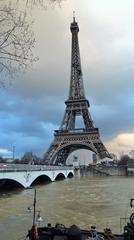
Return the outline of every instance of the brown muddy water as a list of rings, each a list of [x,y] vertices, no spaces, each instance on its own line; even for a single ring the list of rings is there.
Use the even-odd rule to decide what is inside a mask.
[[[116,233],[120,232],[120,218],[129,216],[131,212],[129,205],[130,198],[134,197],[134,178],[122,177],[92,177],[86,176],[84,177],[76,177],[43,185],[36,186],[37,194],[37,211],[40,211],[44,221],[42,225],[50,222],[54,224],[58,222],[68,226],[75,224],[84,229],[88,229],[92,225],[96,225],[99,230],[103,230],[104,228],[109,227]],[[27,212],[27,207],[33,204],[34,189],[18,189],[20,190],[0,192],[0,240],[14,240],[25,239],[28,230],[32,224],[32,213]]]

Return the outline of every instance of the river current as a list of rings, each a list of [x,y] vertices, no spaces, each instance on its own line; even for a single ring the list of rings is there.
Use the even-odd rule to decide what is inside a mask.
[[[37,194],[37,211],[41,211],[41,214],[44,221],[42,224],[50,222],[54,224],[58,222],[68,226],[75,224],[84,229],[88,229],[92,225],[96,225],[98,230],[102,230],[107,227],[110,227],[114,232],[119,233],[120,231],[120,218],[124,217],[128,217],[131,211],[129,204],[130,198],[134,197],[134,178],[122,177],[94,177],[85,176],[81,177],[75,177],[71,179],[67,179],[62,181],[58,181],[43,185],[36,186]],[[14,240],[25,239],[27,231],[32,226],[32,213],[27,212],[27,207],[33,204],[34,190],[32,189],[9,191],[0,193],[0,240]]]

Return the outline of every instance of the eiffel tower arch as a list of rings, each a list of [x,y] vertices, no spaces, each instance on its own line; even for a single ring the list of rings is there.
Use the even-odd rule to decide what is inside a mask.
[[[72,35],[72,42],[71,65],[71,75],[70,82],[69,95],[67,101],[65,101],[66,107],[63,119],[60,126],[59,130],[54,130],[54,139],[46,152],[44,156],[44,164],[52,165],[56,165],[60,163],[65,164],[68,157],[73,151],[80,149],[87,149],[92,151],[97,154],[99,158],[110,157],[110,155],[105,147],[101,141],[98,128],[95,128],[90,113],[88,109],[90,105],[88,100],[86,99],[85,94],[83,82],[83,78],[81,64],[79,47],[78,36],[79,29],[78,24],[75,20],[75,16],[74,15],[70,28]],[[76,120],[79,115],[83,122],[83,127],[76,127]]]

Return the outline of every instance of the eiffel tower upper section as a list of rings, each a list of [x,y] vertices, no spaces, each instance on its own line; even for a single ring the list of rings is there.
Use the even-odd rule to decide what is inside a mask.
[[[71,76],[70,87],[69,96],[69,100],[76,100],[85,99],[84,87],[83,84],[82,71],[80,57],[79,44],[78,40],[78,36],[79,28],[77,22],[75,21],[75,17],[73,17],[73,23],[72,21],[70,29],[72,33],[72,48],[71,65]]]
[[[75,17],[73,17],[73,21],[70,28],[72,35],[72,43],[71,66],[71,74],[69,94],[67,101],[65,101],[66,107],[63,119],[60,126],[59,130],[55,130],[54,135],[54,139],[44,156],[44,164],[57,164],[59,163],[66,164],[67,157],[74,151],[80,149],[88,149],[96,153],[100,157],[98,158],[110,157],[110,155],[100,139],[99,132],[98,128],[95,128],[90,114],[88,110],[89,104],[88,100],[86,99],[85,94],[83,82],[82,72],[78,39],[78,35],[79,29],[77,22],[75,21]],[[83,127],[76,127],[76,121],[78,115],[82,118]]]
[[[82,69],[81,65],[80,54],[78,38],[78,34],[79,30],[78,24],[75,20],[75,17],[73,17],[73,21],[71,24],[70,28],[72,35],[72,44],[71,63],[71,73],[70,86],[68,99],[65,103],[67,106],[67,111],[66,111],[62,122],[60,128],[60,130],[70,130],[75,129],[75,124],[76,116],[78,115],[82,115],[84,123],[84,129],[88,129],[93,127],[93,122],[90,115],[88,111],[89,103],[85,96],[84,86],[83,81]]]

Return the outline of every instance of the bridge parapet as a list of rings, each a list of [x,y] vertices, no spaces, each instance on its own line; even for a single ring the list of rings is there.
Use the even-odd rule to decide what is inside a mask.
[[[61,170],[72,170],[75,168],[68,166],[60,166],[44,165],[40,165],[24,164],[7,164],[3,163],[5,164],[0,164],[0,172],[6,171],[10,172],[14,171],[12,172],[23,171],[46,171]]]

